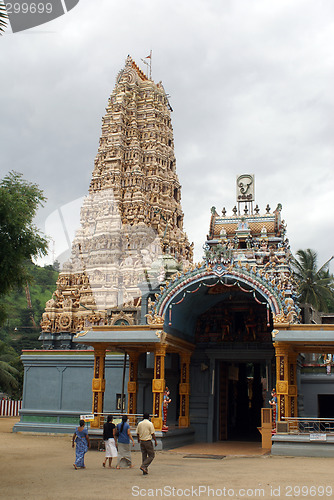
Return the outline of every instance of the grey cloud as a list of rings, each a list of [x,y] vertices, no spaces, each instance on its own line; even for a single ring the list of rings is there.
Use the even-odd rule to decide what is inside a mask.
[[[81,0],[72,12],[30,33],[2,36],[0,59],[2,70],[1,116],[0,127],[2,142],[1,177],[10,169],[21,171],[28,179],[39,183],[48,197],[48,204],[39,214],[37,223],[41,224],[53,210],[87,193],[101,129],[101,119],[116,77],[129,52],[138,63],[153,49],[153,79],[162,81],[171,101],[178,174],[182,185],[182,201],[188,237],[195,241],[197,259],[202,255],[201,247],[207,233],[211,206],[230,211],[235,203],[235,180],[238,173],[247,172],[255,174],[257,202],[262,210],[268,202],[273,209],[279,201],[283,204],[283,217],[288,225],[288,235],[294,249],[309,247],[316,249],[322,262],[333,253],[334,233],[331,217],[334,186],[332,170],[333,160],[333,94],[330,88],[333,77],[332,49],[334,38],[331,22],[334,8],[331,0],[288,1],[274,2],[239,0],[227,2],[216,0],[157,2],[133,0],[115,3],[108,0],[97,0],[93,11],[90,2]]]

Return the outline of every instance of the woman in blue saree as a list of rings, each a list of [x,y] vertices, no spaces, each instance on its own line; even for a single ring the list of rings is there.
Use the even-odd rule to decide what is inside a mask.
[[[87,428],[85,426],[85,421],[80,419],[79,426],[75,430],[72,439],[72,446],[74,449],[74,441],[76,444],[76,459],[73,465],[75,469],[81,468],[85,468],[84,461],[84,456],[88,449],[90,445]]]

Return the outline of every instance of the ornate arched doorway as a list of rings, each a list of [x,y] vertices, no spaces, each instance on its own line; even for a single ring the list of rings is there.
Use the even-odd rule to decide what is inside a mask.
[[[164,318],[164,331],[170,333],[193,343],[195,347],[190,366],[190,397],[189,410],[191,425],[196,428],[197,439],[211,441],[222,439],[249,439],[260,438],[257,428],[260,424],[260,410],[270,392],[274,377],[274,351],[271,335],[273,327],[273,315],[277,314],[281,308],[280,297],[276,294],[261,280],[242,270],[230,270],[221,265],[212,268],[205,265],[184,275],[180,275],[163,290],[155,305],[155,313]]]
[[[257,428],[261,425],[261,409],[264,405],[274,378],[274,351],[271,339],[272,319],[268,322],[266,305],[257,303],[249,294],[240,291],[237,287],[229,290],[226,297],[222,286],[219,291],[212,288],[213,293],[221,294],[222,300],[210,308],[198,317],[196,324],[195,338],[196,346],[195,352],[201,357],[204,353],[209,362],[202,361],[202,369],[207,365],[211,372],[211,391],[213,400],[209,418],[212,422],[212,440],[241,439],[260,439]]]

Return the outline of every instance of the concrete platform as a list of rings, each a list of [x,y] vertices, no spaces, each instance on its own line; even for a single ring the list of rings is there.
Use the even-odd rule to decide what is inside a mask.
[[[213,443],[196,443],[171,449],[170,452],[186,455],[201,455],[204,459],[206,455],[217,456],[236,456],[240,457],[261,456],[270,454],[270,450],[261,448],[261,443],[257,442],[231,441],[221,441]]]
[[[282,434],[275,434],[272,439],[273,444],[272,447],[272,455],[283,456],[306,457],[334,457],[334,435],[330,434],[319,435],[319,437],[323,436],[324,440],[320,441],[316,440],[311,440],[310,434],[300,434],[296,435],[292,434]]]
[[[157,431],[155,433],[158,444],[156,448],[157,451],[163,450],[167,450],[181,446],[191,445],[194,441],[195,431],[191,428],[180,429],[176,427],[165,432]],[[102,437],[103,433],[102,429],[89,429],[89,436],[93,444],[94,442],[94,447],[99,448],[99,442],[102,442]],[[137,441],[137,437],[134,429],[130,429],[135,442],[135,446],[134,451],[140,451],[140,446]]]

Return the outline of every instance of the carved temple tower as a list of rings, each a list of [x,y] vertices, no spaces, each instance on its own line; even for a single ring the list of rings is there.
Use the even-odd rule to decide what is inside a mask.
[[[140,320],[140,306],[141,294],[139,285],[152,279],[164,281],[165,259],[174,262],[175,270],[187,269],[193,258],[193,250],[183,229],[183,214],[181,206],[181,187],[177,176],[170,105],[162,83],[156,84],[141,71],[129,56],[124,67],[117,76],[116,85],[109,99],[105,115],[102,120],[102,131],[88,195],[85,199],[81,211],[81,225],[73,241],[70,261],[64,265],[57,282],[57,288],[51,300],[47,302],[41,325],[42,329],[41,339],[45,348],[69,348],[74,334],[93,325],[114,324],[137,324]]]

